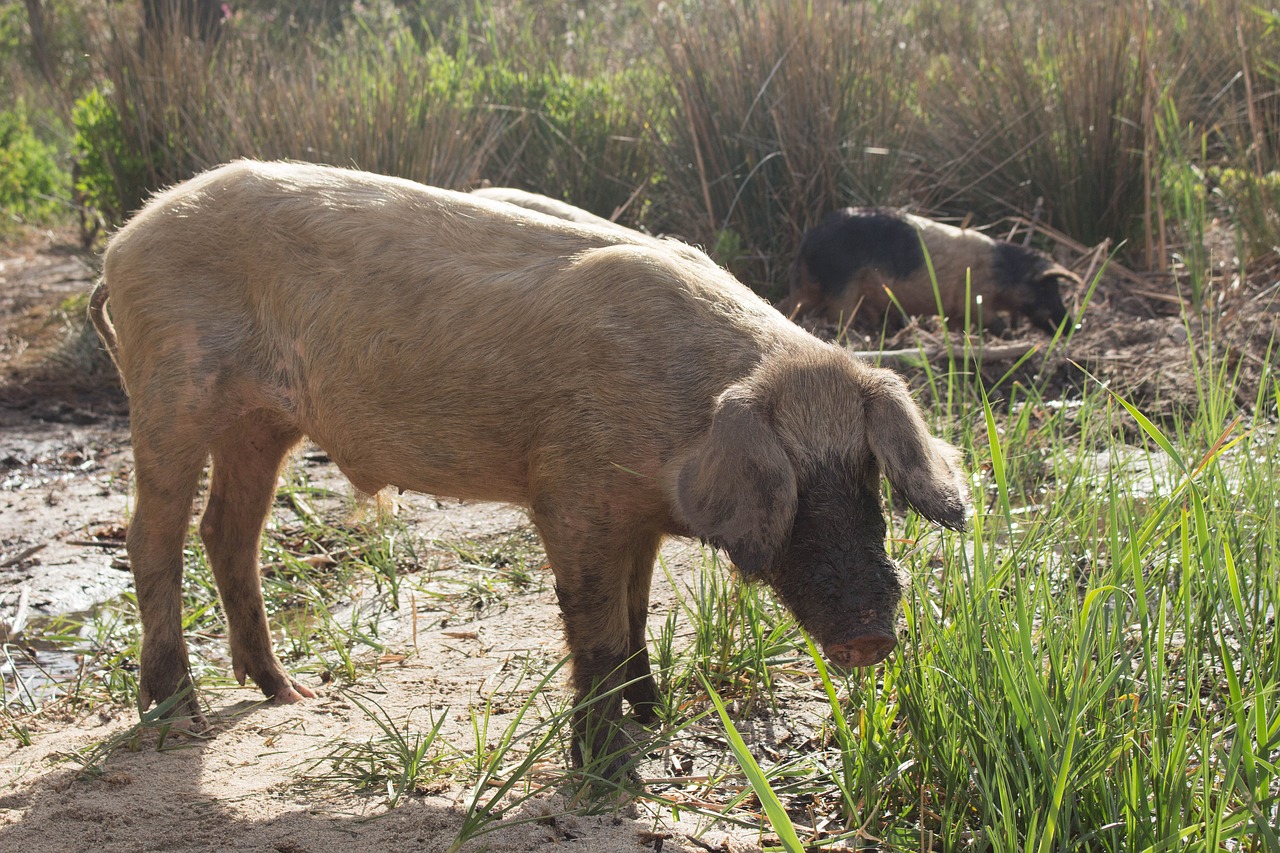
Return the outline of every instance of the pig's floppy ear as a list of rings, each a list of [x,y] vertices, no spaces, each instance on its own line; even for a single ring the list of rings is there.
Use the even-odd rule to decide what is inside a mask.
[[[959,451],[948,443],[931,435],[903,381],[892,374],[866,401],[866,426],[868,443],[885,476],[898,494],[926,519],[955,530],[965,529],[969,495],[959,463]]]
[[[674,494],[679,515],[693,534],[725,550],[744,576],[758,576],[774,562],[789,539],[797,507],[797,487],[795,473],[770,424],[745,395],[732,389],[720,397],[709,431],[697,442],[679,470]]]

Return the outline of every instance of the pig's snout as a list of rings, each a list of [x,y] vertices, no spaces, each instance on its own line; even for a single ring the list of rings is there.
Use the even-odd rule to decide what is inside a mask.
[[[875,665],[887,658],[897,644],[896,638],[893,634],[876,632],[862,634],[844,642],[826,645],[824,649],[827,657],[833,664],[842,669],[850,669]]]

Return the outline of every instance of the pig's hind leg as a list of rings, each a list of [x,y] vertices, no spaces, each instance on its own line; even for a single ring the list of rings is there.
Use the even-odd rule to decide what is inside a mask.
[[[290,703],[314,696],[312,691],[292,680],[274,653],[262,595],[259,566],[260,538],[271,505],[283,460],[302,435],[270,410],[260,409],[243,416],[219,435],[212,448],[213,463],[207,504],[199,527],[226,614],[234,674],[242,686],[248,675],[276,703]]]
[[[204,727],[191,677],[188,654],[182,630],[182,598],[183,550],[196,488],[208,454],[207,435],[195,419],[182,417],[182,409],[163,383],[157,383],[161,393],[135,388],[131,403],[131,428],[134,459],[135,505],[126,540],[142,628],[138,701],[142,710],[176,696],[184,696],[168,712],[170,716],[190,716],[196,728]]]
[[[158,463],[145,451],[140,452],[135,442],[135,509],[127,531],[127,545],[143,630],[140,656],[139,701],[142,709],[184,692],[186,696],[172,709],[172,716],[192,716],[197,727],[203,726],[191,679],[189,660],[182,629],[182,598],[183,546],[203,457],[172,463]]]

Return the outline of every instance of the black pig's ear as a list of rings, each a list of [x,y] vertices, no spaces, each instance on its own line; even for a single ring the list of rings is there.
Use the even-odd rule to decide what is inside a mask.
[[[866,408],[866,426],[868,442],[884,474],[898,494],[928,520],[959,531],[965,527],[969,496],[959,464],[959,451],[948,443],[931,435],[904,382],[891,374],[881,376],[881,383],[868,397]]]
[[[679,468],[674,497],[679,515],[691,533],[727,551],[736,566],[746,577],[757,576],[771,568],[789,539],[797,507],[797,485],[793,468],[767,419],[752,406],[749,396],[733,388],[720,397],[710,428]]]
[[[1053,286],[1057,284],[1076,286],[1081,286],[1083,282],[1080,276],[1068,269],[1058,264],[1054,263],[1036,277],[1037,283],[1042,286]]]

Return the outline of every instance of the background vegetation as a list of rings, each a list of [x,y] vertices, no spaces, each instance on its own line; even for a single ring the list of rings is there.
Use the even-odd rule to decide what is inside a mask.
[[[1274,186],[1280,148],[1280,16],[1243,2],[1146,3],[1085,0],[1050,9],[1017,0],[965,3],[641,2],[575,3],[523,0],[484,4],[376,0],[366,4],[251,1],[232,5],[211,36],[173,19],[147,29],[136,4],[46,0],[5,6],[0,14],[0,83],[18,98],[4,109],[0,192],[7,220],[48,221],[50,198],[66,216],[79,209],[108,227],[119,224],[150,191],[235,156],[286,157],[343,164],[461,189],[485,180],[544,192],[630,224],[707,246],[761,292],[778,293],[797,237],[824,212],[847,204],[895,204],[985,222],[1032,215],[1086,246],[1110,239],[1132,266],[1160,270],[1188,252],[1178,220],[1178,202],[1188,190],[1213,213],[1231,212],[1250,250],[1264,251],[1277,244]],[[44,184],[16,175],[60,174]]]
[[[981,221],[1034,216],[1086,247],[1109,241],[1128,265],[1147,270],[1181,269],[1197,305],[1218,279],[1204,246],[1213,227],[1234,243],[1239,272],[1270,261],[1280,243],[1280,15],[1242,2],[1025,2],[637,2],[363,3],[243,2],[211,37],[175,29],[146,34],[133,4],[44,1],[45,47],[34,51],[27,9],[8,3],[0,14],[0,86],[18,96],[0,115],[0,197],[9,226],[84,216],[86,238],[122,221],[151,190],[234,156],[290,157],[359,167],[457,188],[488,180],[554,195],[624,223],[702,243],[761,293],[778,293],[799,234],[829,209],[846,204],[892,204]],[[1074,401],[1056,400],[1045,382],[1004,383],[1000,393],[964,378],[963,356],[924,378],[944,432],[963,437],[979,507],[968,535],[946,537],[898,516],[889,542],[912,575],[906,649],[876,670],[833,681],[786,617],[754,591],[725,580],[709,557],[684,606],[652,638],[668,709],[710,708],[713,694],[736,700],[739,712],[779,701],[771,673],[802,667],[826,680],[826,721],[804,749],[789,748],[745,771],[760,806],[782,805],[767,841],[795,850],[785,825],[795,819],[806,844],[878,843],[891,850],[1280,850],[1280,646],[1276,633],[1277,384],[1268,347],[1259,381],[1241,383],[1243,358],[1213,348],[1213,317],[1190,309],[1182,316],[1195,392],[1186,418],[1156,421],[1092,380]],[[331,782],[394,787],[396,801],[433,767],[431,739],[377,717],[386,737],[374,753],[335,748]],[[323,627],[294,640],[296,657],[358,682],[359,619],[338,627],[320,604],[303,621]],[[382,595],[397,596],[411,565],[367,557]],[[324,600],[299,562],[300,582],[277,601]],[[376,536],[346,549],[375,557],[393,540]],[[217,618],[207,583],[187,609]],[[128,696],[127,674],[111,669],[106,695]],[[659,738],[675,741],[688,718],[672,712]],[[478,797],[471,805],[479,832],[489,815]],[[751,820],[740,796],[724,812]],[[277,563],[297,548],[268,542]],[[128,636],[102,646],[130,655]]]

